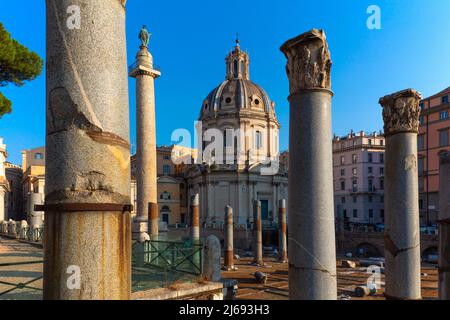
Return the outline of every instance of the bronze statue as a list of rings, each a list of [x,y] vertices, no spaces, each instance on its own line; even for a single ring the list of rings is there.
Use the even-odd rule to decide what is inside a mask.
[[[141,29],[139,34],[139,38],[141,41],[141,47],[148,47],[148,46],[150,39],[151,35],[148,31],[146,25],[144,25]]]

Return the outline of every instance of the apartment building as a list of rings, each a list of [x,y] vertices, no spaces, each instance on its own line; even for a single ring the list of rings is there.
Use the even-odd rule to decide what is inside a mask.
[[[436,94],[422,100],[420,104],[422,110],[420,120],[421,124],[418,137],[418,160],[419,182],[419,206],[422,225],[430,225],[435,224],[438,218],[439,208],[439,164],[440,156],[445,153],[450,151],[450,119],[449,115],[450,107],[450,86],[448,88]]]
[[[333,140],[333,169],[334,181],[335,213],[337,217],[343,217],[347,223],[359,224],[375,224],[384,222],[384,163],[385,139],[382,133],[375,133],[367,134],[363,131],[356,134],[352,131],[346,137],[335,137]]]

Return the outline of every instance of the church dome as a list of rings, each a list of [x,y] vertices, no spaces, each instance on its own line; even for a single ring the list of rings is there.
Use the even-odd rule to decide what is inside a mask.
[[[274,104],[270,99],[268,95],[263,88],[250,80],[249,73],[249,58],[248,54],[240,49],[239,41],[237,39],[235,49],[226,56],[226,80],[213,90],[209,94],[203,102],[200,116],[201,120],[205,120],[209,118],[213,118],[221,114],[240,113],[248,111],[253,112],[266,114],[275,116]]]

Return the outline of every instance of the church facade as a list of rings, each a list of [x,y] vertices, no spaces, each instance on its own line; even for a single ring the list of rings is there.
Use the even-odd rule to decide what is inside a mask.
[[[210,92],[202,103],[197,131],[202,140],[199,146],[198,155],[201,160],[187,170],[186,175],[189,203],[198,192],[200,199],[200,219],[203,226],[212,227],[223,223],[225,206],[230,205],[233,209],[235,224],[249,226],[253,221],[253,207],[255,201],[260,201],[263,223],[270,224],[276,221],[280,200],[288,197],[288,180],[286,167],[280,166],[279,137],[280,125],[276,117],[275,106],[263,88],[250,80],[249,56],[247,52],[242,51],[237,39],[235,48],[226,56],[226,78],[220,85]]]

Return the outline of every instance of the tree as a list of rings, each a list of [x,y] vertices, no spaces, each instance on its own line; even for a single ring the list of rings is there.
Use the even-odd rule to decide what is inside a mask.
[[[0,23],[0,87],[3,87],[11,83],[17,86],[23,86],[25,81],[31,81],[41,74],[43,65],[43,60],[34,52],[29,51],[27,48],[14,39],[12,39],[10,34],[4,27],[2,23]],[[0,119],[4,114],[12,112],[11,106],[13,104],[0,92]]]

